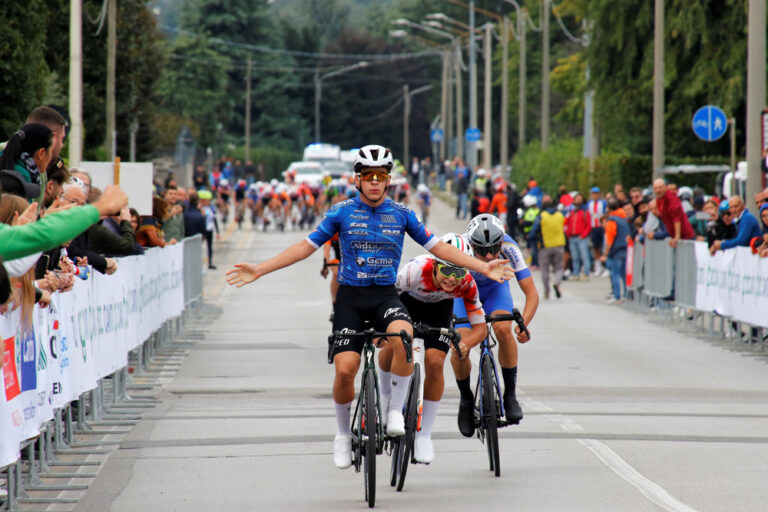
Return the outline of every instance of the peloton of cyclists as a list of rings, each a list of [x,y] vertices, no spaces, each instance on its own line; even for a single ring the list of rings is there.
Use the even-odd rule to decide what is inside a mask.
[[[514,275],[504,260],[481,261],[439,240],[425,228],[411,209],[390,199],[386,195],[393,163],[391,151],[381,146],[369,145],[360,149],[355,158],[355,185],[359,193],[357,197],[339,203],[329,210],[319,225],[304,239],[292,245],[277,255],[259,264],[239,263],[226,273],[228,284],[241,287],[269,273],[303,260],[338,233],[341,253],[338,291],[334,314],[333,330],[343,332],[360,331],[366,319],[370,321],[375,329],[396,332],[403,330],[412,336],[411,318],[394,287],[405,233],[441,260],[470,269],[492,280],[502,282]],[[354,380],[360,365],[363,342],[350,338],[337,339],[334,348],[335,373],[333,391],[338,433],[334,441],[334,461],[337,467],[346,468],[352,464],[350,423],[351,407],[355,395]],[[398,436],[404,434],[404,420],[402,412],[412,368],[408,362],[399,336],[387,340],[392,351],[390,403],[386,418],[388,436]]]

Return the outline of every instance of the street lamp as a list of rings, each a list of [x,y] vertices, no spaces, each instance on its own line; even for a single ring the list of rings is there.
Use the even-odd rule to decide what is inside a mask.
[[[320,104],[322,92],[322,80],[358,69],[366,67],[370,64],[366,61],[362,61],[355,64],[320,75],[319,72],[319,68],[316,68],[314,77],[315,93],[315,142],[320,142]]]

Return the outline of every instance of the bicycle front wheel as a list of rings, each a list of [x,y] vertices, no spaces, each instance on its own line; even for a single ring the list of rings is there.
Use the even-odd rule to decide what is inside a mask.
[[[420,369],[420,365],[415,365],[414,370],[410,381],[405,418],[405,435],[400,437],[400,442],[403,446],[403,453],[400,462],[399,478],[397,484],[397,491],[402,491],[408,467],[411,461],[413,450],[415,434],[418,427],[418,401],[419,389],[421,382]]]
[[[490,466],[490,470],[493,471],[496,477],[500,477],[500,458],[498,442],[498,400],[497,389],[492,358],[487,356],[483,360],[482,366],[483,392],[483,407],[484,411],[483,420],[487,431],[486,439]]]
[[[364,481],[366,501],[368,502],[369,508],[373,508],[375,503],[376,469],[377,437],[377,429],[376,396],[377,396],[374,377],[372,373],[368,372],[365,379],[364,408],[363,410],[365,415],[362,431],[362,443],[364,447],[363,460],[364,458]]]

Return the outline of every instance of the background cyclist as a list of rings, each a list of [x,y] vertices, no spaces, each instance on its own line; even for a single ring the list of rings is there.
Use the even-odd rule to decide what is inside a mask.
[[[413,321],[426,324],[432,327],[450,327],[453,319],[453,298],[462,299],[472,328],[459,343],[463,358],[468,355],[469,347],[480,343],[488,333],[484,313],[475,281],[467,269],[427,255],[421,255],[406,263],[398,273],[396,287]],[[414,457],[418,462],[429,463],[434,460],[434,451],[431,439],[431,432],[444,389],[443,367],[450,340],[445,336],[435,333],[424,334],[425,360],[425,373],[421,429],[416,433],[414,443]],[[392,354],[391,348],[386,347],[379,353],[379,371],[382,402],[387,403],[389,391],[388,387]],[[440,237],[442,241],[471,256],[473,251],[463,237],[454,233],[448,233]]]
[[[518,284],[525,295],[525,306],[522,314],[526,327],[531,321],[539,304],[539,297],[530,271],[526,266],[523,254],[515,241],[505,233],[503,225],[499,219],[489,214],[482,214],[475,217],[469,222],[465,236],[472,248],[476,258],[488,262],[501,258],[507,260],[514,271]],[[504,384],[503,401],[507,421],[516,425],[523,419],[523,412],[516,398],[515,391],[517,378],[518,352],[512,330],[512,321],[493,323],[494,331],[499,341],[498,359]],[[471,365],[469,357],[460,360],[454,354],[451,360],[461,395],[458,418],[459,428],[462,434],[470,438],[474,432],[474,398],[470,385],[470,375]],[[508,283],[498,283],[473,272],[484,309],[494,315],[512,313],[514,305]],[[454,314],[460,318],[467,317],[463,301],[454,300]],[[515,326],[515,334],[520,344],[529,341],[529,337]]]
[[[334,314],[333,330],[345,332],[362,330],[365,320],[370,320],[376,329],[391,332],[405,330],[412,336],[411,318],[399,298],[394,285],[402,253],[402,243],[406,233],[418,243],[440,258],[485,274],[491,279],[501,281],[511,278],[513,273],[503,260],[488,262],[478,260],[440,241],[425,228],[411,209],[388,198],[386,194],[393,162],[390,150],[375,144],[360,148],[355,160],[355,184],[360,195],[339,203],[329,210],[317,228],[301,241],[294,244],[275,256],[259,264],[239,263],[227,272],[227,283],[240,287],[269,273],[305,259],[337,233],[340,241],[341,257],[338,289]],[[350,409],[354,398],[354,379],[360,364],[363,340],[337,339],[334,349],[335,374],[333,392],[338,430],[334,443],[334,463],[343,469],[351,465]],[[388,340],[392,348],[392,391],[387,420],[387,433],[391,436],[403,435],[404,431],[403,406],[413,365],[407,362],[399,336]]]

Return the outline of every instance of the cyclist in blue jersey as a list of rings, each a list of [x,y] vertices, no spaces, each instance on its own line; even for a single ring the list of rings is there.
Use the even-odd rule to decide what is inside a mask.
[[[352,332],[361,330],[366,320],[371,322],[375,329],[394,333],[403,330],[412,335],[411,319],[397,292],[395,285],[405,233],[438,258],[487,276],[491,280],[503,282],[515,275],[505,260],[486,262],[472,257],[438,239],[425,228],[411,209],[388,198],[387,193],[393,161],[391,150],[371,144],[360,149],[355,159],[355,186],[360,195],[334,205],[314,231],[279,254],[259,264],[239,263],[227,272],[227,283],[240,287],[276,270],[283,268],[306,258],[338,232],[341,252],[338,274],[339,287],[334,308],[333,331]],[[350,410],[355,395],[354,380],[360,365],[363,340],[347,338],[336,340],[334,348],[335,377],[333,391],[338,431],[334,443],[334,462],[338,468],[350,467],[352,460],[351,447]],[[387,340],[393,351],[390,407],[386,413],[387,435],[395,436],[404,434],[403,409],[413,365],[408,363],[399,336]]]
[[[539,297],[530,271],[526,266],[524,257],[518,245],[504,230],[504,226],[498,218],[489,214],[479,214],[469,222],[465,236],[472,247],[475,257],[487,263],[502,258],[510,263],[510,269],[514,271],[518,283],[525,296],[525,306],[522,314],[526,327],[531,321],[539,304]],[[529,337],[516,326],[513,334],[511,321],[493,323],[494,332],[499,342],[498,360],[500,365],[504,386],[503,401],[507,421],[516,425],[523,419],[523,413],[515,395],[517,376],[518,353],[515,334],[519,343],[529,342]],[[458,417],[459,429],[464,436],[471,437],[474,432],[474,398],[470,385],[471,362],[469,358],[460,359],[454,354],[451,360],[460,393],[460,403]],[[480,300],[486,313],[493,315],[512,313],[514,307],[509,284],[487,279],[484,275],[471,272],[478,286]],[[467,316],[463,301],[454,300],[454,314],[461,319]],[[468,323],[462,327],[469,327]]]

